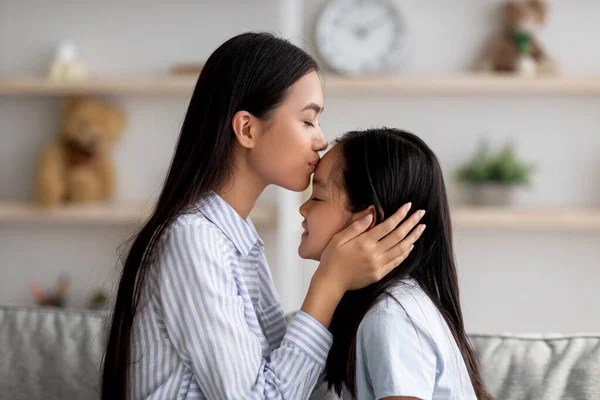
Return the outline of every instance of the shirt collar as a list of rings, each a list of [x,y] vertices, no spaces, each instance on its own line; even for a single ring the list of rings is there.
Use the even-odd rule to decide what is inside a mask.
[[[217,194],[210,190],[198,204],[198,208],[203,215],[220,229],[234,244],[240,253],[244,256],[248,255],[257,242],[262,246],[263,243],[258,234],[254,225],[249,217],[245,220],[224,200]]]

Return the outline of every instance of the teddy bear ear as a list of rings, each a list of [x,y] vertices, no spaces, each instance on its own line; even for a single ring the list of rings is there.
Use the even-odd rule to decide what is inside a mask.
[[[506,1],[503,6],[503,10],[506,24],[510,26],[514,24],[519,18],[519,8],[522,6],[515,1]]]
[[[84,98],[83,96],[70,96],[65,99],[63,108],[65,113],[67,114],[74,110],[76,107],[83,103],[85,99]]]
[[[541,23],[545,22],[548,10],[548,4],[543,0],[530,0],[530,5],[534,11],[536,16],[537,20]]]

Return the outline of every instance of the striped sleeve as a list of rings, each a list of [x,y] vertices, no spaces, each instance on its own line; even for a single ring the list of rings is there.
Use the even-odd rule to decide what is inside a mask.
[[[331,333],[307,313],[299,312],[291,323],[279,347],[271,352],[269,359],[263,358],[260,341],[251,331],[244,316],[244,307],[249,307],[238,294],[235,279],[229,266],[230,255],[224,250],[223,239],[218,230],[207,224],[175,226],[166,239],[160,262],[158,288],[159,307],[170,339],[183,363],[190,368],[204,395],[209,399],[308,399],[323,369],[332,341]]]

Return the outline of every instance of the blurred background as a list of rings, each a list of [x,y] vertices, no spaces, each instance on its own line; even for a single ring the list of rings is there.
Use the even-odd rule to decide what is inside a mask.
[[[499,0],[297,1],[290,0],[148,1],[0,0],[0,220],[0,304],[29,306],[39,304],[78,309],[105,308],[112,298],[120,272],[118,258],[128,237],[140,226],[165,176],[198,71],[211,52],[230,36],[246,31],[267,31],[286,37],[316,57],[322,65],[325,111],[319,121],[329,140],[351,129],[386,125],[408,130],[422,137],[437,154],[443,166],[452,202],[455,244],[466,324],[468,332],[600,332],[597,310],[600,275],[600,55],[598,49],[600,2],[587,0],[530,2],[510,11]],[[36,196],[53,188],[39,186],[40,179],[53,165],[42,156],[49,143],[65,134],[65,120],[98,125],[103,134],[119,136],[109,153],[115,170],[115,190],[109,200],[57,201],[50,205],[37,205]],[[252,216],[265,243],[272,272],[287,312],[299,308],[316,265],[296,256],[301,230],[298,209],[304,195],[268,187]],[[86,113],[77,115],[77,103],[100,101]],[[74,149],[73,158],[85,163],[95,154]],[[73,95],[83,96],[71,109],[64,106]],[[104,121],[123,119],[122,127]]]

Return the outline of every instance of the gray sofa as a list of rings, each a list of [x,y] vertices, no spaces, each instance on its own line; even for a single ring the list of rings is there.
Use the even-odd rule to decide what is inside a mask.
[[[21,308],[0,306],[0,399],[93,399],[98,397],[99,364],[106,335],[106,312],[64,310],[49,308]],[[600,334],[594,335],[547,336],[477,335],[471,337],[481,361],[485,380],[493,394],[498,400],[575,400],[600,399]],[[313,398],[334,398],[322,390],[314,394]]]

